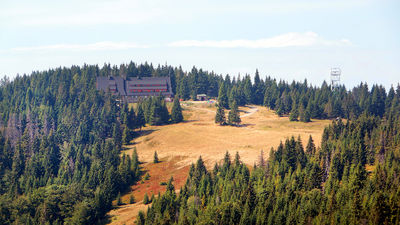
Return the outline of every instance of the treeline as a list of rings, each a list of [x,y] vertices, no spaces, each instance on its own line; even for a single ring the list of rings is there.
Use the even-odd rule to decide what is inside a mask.
[[[229,75],[223,76],[194,67],[189,71],[183,71],[181,67],[174,67],[166,65],[162,65],[154,66],[148,63],[140,64],[130,63],[112,67],[106,63],[101,69],[97,66],[95,67],[100,76],[106,76],[110,74],[116,76],[125,75],[129,77],[148,77],[171,76],[172,91],[183,99],[196,99],[196,94],[206,94],[211,97],[217,97],[222,106],[229,109],[235,100],[237,105],[242,106],[247,104],[264,105],[276,111],[278,115],[291,115],[291,120],[301,120],[306,122],[313,118],[323,119],[339,117],[349,119],[354,119],[366,112],[372,115],[382,117],[385,111],[387,113],[392,106],[399,104],[397,98],[400,92],[400,84],[395,89],[392,87],[387,91],[382,85],[374,85],[370,87],[364,82],[350,90],[346,90],[344,85],[334,88],[324,81],[320,87],[310,85],[307,80],[300,82],[294,82],[278,81],[270,77],[262,79],[256,70],[253,80],[248,74],[242,76],[232,77]]]
[[[131,156],[120,157],[124,127],[136,129],[143,125],[135,113],[117,105],[115,97],[97,91],[95,87],[96,76],[109,73],[107,67],[101,68],[86,65],[82,67],[59,68],[17,77],[11,82],[3,80],[0,89],[0,224],[93,224],[98,222],[111,207],[111,203],[115,196],[137,180],[140,174],[138,157],[136,152]]]
[[[141,115],[137,118],[143,125],[147,123],[151,125],[159,125],[171,123],[177,123],[183,121],[182,109],[180,105],[179,96],[175,96],[174,101],[170,114],[165,101],[161,95],[156,97],[152,97],[146,98],[139,102],[137,107],[138,115]]]
[[[171,179],[168,185],[166,193],[155,198],[152,205],[146,212],[139,212],[137,224],[400,224],[400,110],[398,106],[395,111],[391,111],[382,118],[365,113],[353,122],[335,121],[324,130],[321,146],[317,149],[310,135],[304,150],[302,140],[293,137],[271,150],[268,160],[264,160],[262,152],[257,164],[251,172],[241,161],[237,153],[232,161],[230,156],[227,152],[221,164],[216,164],[211,172],[207,170],[201,157],[190,169],[188,179],[177,196]]]

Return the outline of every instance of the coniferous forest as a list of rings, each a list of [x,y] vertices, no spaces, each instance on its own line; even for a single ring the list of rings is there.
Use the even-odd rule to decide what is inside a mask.
[[[324,130],[321,148],[316,149],[311,136],[303,149],[303,140],[292,137],[271,151],[268,160],[264,161],[262,154],[257,165],[250,169],[241,163],[239,154],[232,157],[227,153],[222,162],[215,165],[212,171],[207,170],[201,157],[191,166],[188,179],[177,195],[171,182],[168,183],[166,193],[156,198],[146,213],[140,212],[138,216],[138,224],[399,224],[400,220],[400,125],[399,110],[382,118],[365,115],[354,121],[343,123],[340,119]],[[375,168],[372,172],[365,168]]]
[[[305,141],[293,136],[271,151],[268,160],[264,160],[261,153],[259,163],[250,169],[240,161],[240,155],[231,156],[227,153],[221,164],[216,164],[212,170],[207,170],[201,157],[190,169],[188,180],[177,195],[171,178],[166,193],[155,198],[148,211],[139,213],[137,224],[400,224],[400,85],[387,91],[383,86],[374,85],[370,88],[364,82],[348,91],[344,86],[333,88],[325,82],[320,86],[313,86],[306,82],[294,82],[278,81],[270,77],[262,79],[256,70],[253,81],[249,75],[234,77],[220,75],[195,68],[185,73],[180,67],[130,63],[116,66],[106,64],[101,67],[95,65],[73,66],[69,68],[58,68],[15,77],[12,81],[2,79],[0,91],[0,224],[94,224],[99,222],[110,208],[113,199],[140,178],[139,156],[135,153],[131,156],[121,155],[122,146],[135,138],[139,129],[147,124],[160,125],[183,121],[182,110],[176,100],[171,115],[164,100],[160,97],[149,98],[139,103],[135,109],[117,101],[118,97],[95,90],[96,76],[111,76],[145,77],[170,76],[173,93],[186,100],[203,93],[218,98],[220,111],[248,104],[263,105],[275,111],[280,116],[289,115],[291,120],[311,121],[315,118],[335,118],[331,125],[324,129],[321,147],[317,148],[311,137]],[[232,116],[230,123],[240,123]]]

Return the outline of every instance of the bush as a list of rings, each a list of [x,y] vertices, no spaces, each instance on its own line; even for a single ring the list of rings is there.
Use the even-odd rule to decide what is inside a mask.
[[[135,200],[133,194],[130,195],[129,204],[131,204],[135,203]]]
[[[143,179],[145,180],[149,180],[150,176],[149,173],[146,173]]]

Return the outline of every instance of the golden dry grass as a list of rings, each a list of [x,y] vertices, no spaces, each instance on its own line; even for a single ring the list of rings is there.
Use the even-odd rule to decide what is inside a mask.
[[[314,120],[310,123],[290,122],[287,117],[278,117],[274,112],[263,107],[253,106],[239,108],[242,118],[242,125],[238,127],[215,125],[214,120],[216,108],[213,104],[188,102],[190,103],[182,103],[185,122],[176,124],[161,126],[149,126],[142,129],[142,136],[135,139],[124,153],[132,155],[133,147],[136,147],[141,162],[144,162],[143,169],[148,171],[151,177],[147,182],[130,187],[132,191],[122,196],[122,202],[128,202],[130,194],[134,194],[137,201],[141,201],[145,192],[150,196],[164,191],[164,186],[159,185],[161,181],[167,181],[172,174],[175,180],[174,184],[177,189],[183,185],[186,178],[189,165],[196,162],[199,156],[203,158],[209,168],[216,162],[220,162],[227,150],[233,158],[235,152],[239,152],[242,161],[250,166],[256,162],[262,149],[264,153],[264,158],[268,157],[270,149],[291,136],[301,137],[305,146],[310,134],[318,147],[320,145],[323,128],[329,124],[330,120]],[[135,204],[121,207],[110,212],[113,224],[132,224],[139,210],[145,208],[140,202]],[[154,150],[163,161],[159,164],[152,164]]]
[[[260,149],[264,151],[266,158],[271,147],[276,147],[279,143],[292,135],[296,137],[300,135],[304,143],[308,140],[308,136],[311,135],[318,146],[320,142],[323,128],[331,122],[328,120],[314,120],[310,123],[294,122],[290,122],[287,117],[278,117],[274,112],[269,110],[264,107],[252,106],[257,111],[250,115],[242,118],[242,124],[240,127],[224,126],[219,126],[214,123],[215,107],[207,104],[194,104],[184,107],[184,116],[187,122],[177,124],[162,126],[148,126],[143,129],[144,135],[136,139],[132,146],[136,146],[140,159],[145,162],[151,161],[155,150],[160,157],[167,157],[182,156],[186,157],[180,163],[181,166],[185,166],[197,160],[200,154],[209,166],[223,158],[226,151],[229,151],[232,156],[237,150],[241,157],[242,161],[249,165],[253,165],[260,153]],[[241,115],[246,115],[246,112],[253,111],[251,107],[240,107]],[[131,154],[132,150],[130,149],[124,153]]]

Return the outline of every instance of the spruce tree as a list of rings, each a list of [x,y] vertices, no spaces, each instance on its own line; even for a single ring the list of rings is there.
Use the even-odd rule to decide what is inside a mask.
[[[150,203],[149,198],[147,194],[148,193],[145,193],[143,201],[143,205],[144,204],[146,205]]]
[[[113,127],[113,135],[114,143],[115,145],[120,147],[122,144],[122,139],[120,129],[118,124],[114,124]]]
[[[164,124],[169,123],[170,117],[168,109],[166,105],[165,99],[164,101],[161,96],[157,97],[160,98],[161,106],[161,111],[160,115],[162,123]]]
[[[122,142],[124,145],[128,145],[130,141],[130,131],[128,127],[129,126],[125,126],[123,131],[122,138]]]
[[[182,110],[180,104],[179,100],[179,96],[175,96],[171,113],[171,118],[172,122],[177,123],[182,122],[183,120]]]
[[[159,160],[157,152],[155,150],[153,158],[153,163],[159,163]]]
[[[252,87],[251,80],[249,75],[248,74],[245,78],[244,83],[244,90],[243,90],[244,92],[246,104],[250,104],[253,103],[253,92]]]
[[[121,196],[120,191],[117,196],[117,204],[118,206],[122,205],[122,203]]]
[[[180,97],[184,100],[188,100],[190,96],[190,92],[187,80],[188,79],[187,76],[184,75],[181,79],[179,86],[179,89],[178,93]]]
[[[300,121],[305,122],[311,122],[310,117],[311,117],[310,113],[306,108],[305,110],[302,106],[300,112]]]
[[[311,116],[310,111],[306,109],[304,113],[304,121],[302,122],[311,122]]]
[[[298,111],[297,107],[293,107],[291,113],[290,111],[289,120],[292,121],[298,121],[298,115],[299,117],[298,112]]]
[[[136,127],[136,115],[134,111],[133,107],[131,107],[128,114],[128,128],[131,129],[135,129]]]
[[[311,135],[310,134],[309,138],[306,148],[306,153],[310,155],[311,155],[315,154],[315,150],[316,150],[314,142]]]
[[[161,116],[162,108],[161,103],[158,98],[152,98],[150,110],[149,119],[149,123],[152,125],[161,125],[163,121],[162,120]]]
[[[240,124],[241,121],[239,113],[237,103],[236,105],[236,101],[235,100],[232,104],[232,108],[228,115],[228,124],[232,125],[236,125]]]
[[[145,213],[141,210],[140,212],[139,210],[138,216],[136,222],[137,225],[145,225]]]
[[[136,120],[136,127],[140,129],[145,126],[146,122],[143,109],[142,105],[140,104],[138,107],[137,111]]]
[[[218,106],[215,118],[215,123],[218,123],[220,125],[225,125],[226,123],[225,112],[223,107],[219,104],[218,103],[217,108]]]
[[[234,162],[235,166],[239,166],[241,162],[240,161],[240,157],[238,152],[236,152]]]
[[[228,109],[229,108],[229,104],[228,99],[226,87],[224,83],[222,82],[219,89],[218,98],[218,104],[223,107]]]

